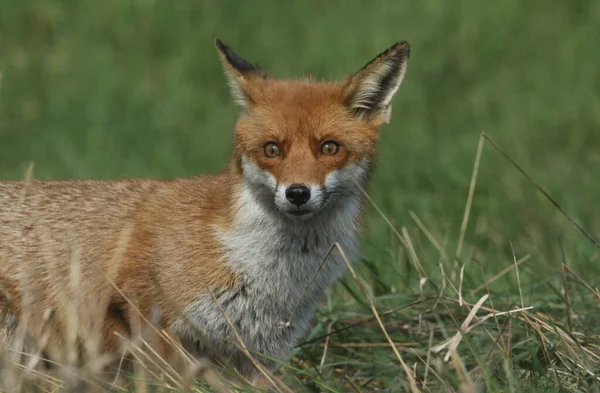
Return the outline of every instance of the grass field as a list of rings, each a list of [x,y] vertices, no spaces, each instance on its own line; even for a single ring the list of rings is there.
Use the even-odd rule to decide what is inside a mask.
[[[600,267],[599,249],[488,141],[484,141],[471,205],[467,200],[481,131],[486,133],[540,185],[589,233],[600,238],[600,50],[600,2],[594,1],[385,1],[324,1],[280,2],[111,0],[95,1],[0,0],[0,180],[22,178],[33,160],[37,179],[172,177],[219,171],[228,160],[238,110],[229,95],[212,40],[217,36],[275,76],[290,77],[311,74],[318,79],[343,78],[396,41],[408,40],[412,49],[407,75],[394,103],[392,122],[382,130],[379,161],[369,192],[380,212],[371,205],[362,261],[355,261],[357,274],[380,313],[405,305],[404,309],[380,317],[421,391],[558,392],[600,392]],[[407,373],[387,341],[357,283],[349,273],[330,292],[320,308],[308,341],[361,321],[365,323],[299,347],[276,373],[295,392],[403,392],[411,390]],[[476,314],[450,361],[443,361],[448,349],[431,350],[457,334],[474,305],[487,294]],[[533,308],[480,320],[488,314],[529,307]],[[462,231],[465,209],[471,214]]]

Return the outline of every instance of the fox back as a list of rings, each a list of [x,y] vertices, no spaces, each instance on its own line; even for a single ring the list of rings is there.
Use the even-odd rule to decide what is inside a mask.
[[[81,338],[84,334],[96,336],[100,352],[116,351],[121,345],[115,332],[129,338],[139,333],[136,317],[169,332],[196,356],[226,363],[251,378],[256,375],[255,367],[235,344],[237,333],[249,350],[275,358],[284,358],[306,332],[320,297],[344,270],[344,261],[336,251],[319,267],[330,247],[337,242],[351,259],[357,252],[363,220],[363,193],[373,167],[380,128],[390,121],[392,99],[404,77],[410,49],[406,42],[397,43],[341,82],[316,82],[311,79],[283,80],[270,77],[262,68],[243,59],[218,39],[215,43],[235,99],[242,108],[235,130],[233,155],[228,166],[218,175],[164,181],[147,179],[111,181],[36,181],[0,182],[0,307],[4,315],[3,330],[4,341],[15,350],[23,350],[23,336],[16,333],[28,322],[28,336],[39,336],[44,325],[51,334],[44,346],[49,357],[64,358],[64,346],[74,341],[89,352]]]

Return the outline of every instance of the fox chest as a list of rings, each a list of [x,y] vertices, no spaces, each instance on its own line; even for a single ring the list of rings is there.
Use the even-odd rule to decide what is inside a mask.
[[[338,251],[334,249],[325,261],[321,264],[332,245],[338,242],[347,254],[352,255],[356,249],[357,237],[351,227],[346,226],[344,231],[297,230],[275,226],[258,226],[250,236],[247,232],[231,233],[223,238],[225,261],[233,269],[239,273],[240,279],[238,285],[230,290],[214,293],[220,307],[216,305],[212,296],[203,294],[186,309],[187,320],[195,325],[210,342],[211,347],[217,347],[222,353],[235,352],[231,345],[218,337],[234,338],[234,328],[249,349],[276,357],[284,357],[307,331],[314,311],[323,293],[343,271],[345,264]],[[190,328],[178,323],[176,329],[182,336],[191,338],[195,336]],[[201,352],[206,352],[206,346],[196,341],[195,347]]]

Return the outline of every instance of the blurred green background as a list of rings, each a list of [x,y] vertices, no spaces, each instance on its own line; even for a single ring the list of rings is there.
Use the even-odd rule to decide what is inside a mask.
[[[437,274],[438,254],[408,215],[412,210],[452,256],[456,247],[480,131],[490,135],[592,233],[600,234],[600,186],[597,179],[600,163],[600,2],[596,1],[323,1],[194,1],[110,0],[98,1],[0,0],[0,179],[21,179],[29,162],[35,162],[35,177],[45,179],[148,177],[176,177],[220,170],[229,158],[238,109],[230,98],[212,40],[219,37],[245,57],[260,64],[273,76],[290,77],[312,74],[318,79],[343,78],[398,40],[410,41],[412,53],[405,81],[395,99],[392,122],[382,130],[379,161],[370,191],[376,203],[398,228],[406,226],[429,274]],[[557,276],[561,262],[567,261],[581,270],[597,265],[597,250],[515,169],[486,143],[461,261],[479,260],[491,274],[512,262],[511,241],[518,258],[528,253],[534,258],[524,266],[526,283]],[[405,254],[381,217],[372,209],[363,251],[387,286],[415,293],[418,289]],[[509,290],[514,280],[499,280],[497,289]]]

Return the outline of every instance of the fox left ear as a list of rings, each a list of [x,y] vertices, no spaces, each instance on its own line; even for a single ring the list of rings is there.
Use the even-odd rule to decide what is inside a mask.
[[[403,41],[397,43],[379,55],[360,70],[347,79],[345,90],[346,104],[357,117],[372,121],[378,121],[382,123],[389,123],[391,116],[391,102],[404,77],[411,48],[407,42]]]
[[[234,98],[244,109],[253,103],[250,93],[249,84],[254,80],[267,78],[266,72],[257,64],[253,64],[241,57],[219,39],[215,39],[215,45],[217,49],[227,77]]]

